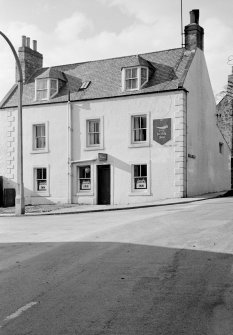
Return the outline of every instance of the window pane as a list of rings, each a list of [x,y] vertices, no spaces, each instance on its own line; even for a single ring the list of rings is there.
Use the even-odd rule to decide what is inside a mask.
[[[141,176],[142,176],[146,177],[147,175],[147,165],[141,165]]]
[[[94,144],[100,144],[99,138],[99,134],[94,134]]]
[[[125,74],[126,79],[131,78],[131,69],[126,69]]]
[[[146,129],[141,129],[140,132],[140,141],[146,141]]]
[[[47,99],[48,93],[47,95],[47,90],[40,90],[38,91],[37,92],[37,98],[38,100],[42,100]]]
[[[95,130],[95,122],[93,121],[89,121],[89,132],[94,132]]]
[[[134,165],[134,177],[136,177],[140,176],[140,165]]]
[[[147,122],[145,121],[147,121],[145,116],[143,117],[141,117],[141,128],[146,128],[147,126]]]
[[[131,82],[131,88],[134,89],[138,88],[138,79],[132,79]]]
[[[43,174],[42,170],[43,169],[37,169],[37,179],[42,179],[42,172]]]
[[[147,80],[147,69],[146,68],[142,68],[141,71],[141,85],[143,85]]]
[[[132,89],[131,88],[131,81],[130,80],[126,80],[126,90]]]
[[[132,71],[132,78],[136,78],[137,76],[137,68],[133,68]]]
[[[40,137],[36,138],[36,148],[38,149],[45,148],[46,142],[46,141],[45,137]]]
[[[134,117],[134,129],[138,129],[140,126],[140,117]]]
[[[94,144],[94,134],[89,134],[89,144],[92,145]]]
[[[57,80],[51,79],[50,82],[50,96],[51,96],[57,92]]]
[[[53,79],[51,79],[50,82],[50,88],[56,90],[57,90],[57,80]]]
[[[47,79],[37,79],[36,85],[37,83],[37,89],[42,90],[47,89]]]

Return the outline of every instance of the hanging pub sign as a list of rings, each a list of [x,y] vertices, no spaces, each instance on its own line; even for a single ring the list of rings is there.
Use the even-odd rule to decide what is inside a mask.
[[[153,120],[153,140],[157,142],[162,145],[166,143],[171,140],[171,118],[165,118],[163,119],[157,119]]]
[[[108,157],[109,156],[105,153],[98,153],[98,157],[99,161],[107,161]]]

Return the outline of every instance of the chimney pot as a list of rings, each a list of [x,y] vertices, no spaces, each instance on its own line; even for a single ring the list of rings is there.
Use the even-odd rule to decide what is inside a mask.
[[[37,51],[37,41],[35,40],[33,40],[33,50],[36,51]]]
[[[24,34],[22,37],[22,47],[25,47],[26,45],[26,37]]]
[[[195,10],[190,11],[190,24],[199,24],[199,10],[197,9],[193,9]]]
[[[29,49],[30,47],[30,37],[27,37],[26,40],[26,45]]]

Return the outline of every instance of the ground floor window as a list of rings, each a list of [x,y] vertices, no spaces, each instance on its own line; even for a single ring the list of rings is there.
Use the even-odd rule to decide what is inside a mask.
[[[142,164],[138,165],[133,165],[133,188],[134,190],[143,189],[147,189],[147,180],[148,176],[147,169],[147,164]]]
[[[36,168],[35,171],[35,190],[38,192],[46,192],[48,189],[47,172],[47,168]]]
[[[78,189],[81,191],[90,191],[91,189],[91,167],[90,165],[86,165],[84,166],[79,166],[78,169]]]

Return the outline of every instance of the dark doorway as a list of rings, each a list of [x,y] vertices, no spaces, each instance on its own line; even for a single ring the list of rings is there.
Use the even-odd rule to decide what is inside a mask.
[[[97,204],[106,204],[104,205],[110,204],[110,165],[98,165],[97,168],[97,176],[98,184],[97,189],[98,187],[98,193]]]

